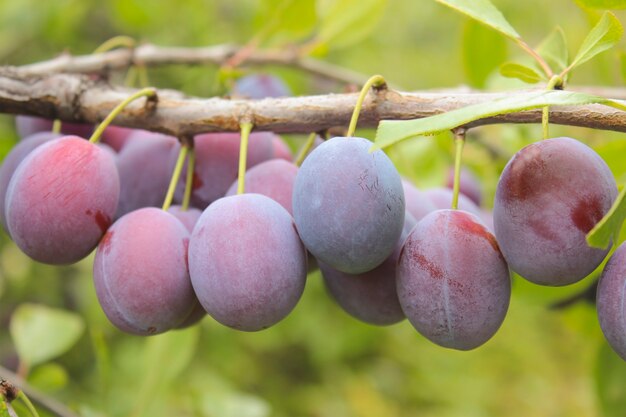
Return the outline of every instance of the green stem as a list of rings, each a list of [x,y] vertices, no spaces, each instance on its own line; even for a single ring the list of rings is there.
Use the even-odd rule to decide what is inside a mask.
[[[97,54],[106,52],[119,47],[133,48],[136,46],[136,42],[133,38],[128,36],[120,35],[121,36],[116,36],[102,43],[99,47],[94,50],[93,54]]]
[[[34,417],[39,417],[39,415],[32,403],[26,395],[21,389],[17,395],[17,399],[21,400],[28,410],[30,414]]]
[[[142,64],[136,64],[136,66],[139,82],[140,87],[144,88],[149,86],[150,85],[146,66]]]
[[[454,174],[453,192],[452,205],[452,209],[454,210],[458,209],[458,200],[460,189],[460,179],[461,165],[462,153],[465,141],[465,129],[460,129],[455,132],[454,142],[455,140],[455,151]]]
[[[372,87],[383,88],[386,84],[384,78],[380,75],[374,75],[366,82],[362,88],[353,112],[347,134],[347,137],[352,137],[355,132],[357,123],[362,106],[367,94]]]
[[[243,194],[245,187],[245,176],[247,156],[248,145],[249,137],[253,124],[249,122],[244,122],[240,124],[241,134],[240,154],[239,161],[238,181],[237,194]]]
[[[306,157],[313,146],[314,143],[317,135],[316,133],[311,133],[307,139],[307,140],[303,146],[300,150],[295,160],[295,165],[299,167],[300,167],[305,158]]]
[[[149,98],[156,96],[156,91],[151,88],[145,88],[135,93],[123,101],[111,111],[107,117],[103,120],[97,128],[92,135],[89,140],[92,143],[97,143],[99,140],[102,133],[119,113],[121,113],[125,107],[133,101],[144,96]]]
[[[519,46],[533,58],[540,66],[546,75],[548,79],[551,79],[554,75],[553,71],[544,59],[532,48],[524,41],[520,38],[515,38],[515,40]]]
[[[542,107],[542,131],[543,139],[547,139],[549,136],[549,106]],[[558,87],[561,87],[563,83],[563,78],[559,75],[553,75],[546,87],[546,90],[553,90]]]
[[[136,86],[135,85],[138,76],[136,67],[134,66],[130,66],[126,74],[124,81],[124,85],[130,87]]]
[[[54,119],[52,127],[52,133],[59,134],[61,131],[62,123],[60,119]]]
[[[181,147],[175,167],[172,175],[165,199],[161,210],[167,211],[171,205],[176,187],[179,181],[180,176],[187,154],[188,149],[188,145],[184,144]]]
[[[189,150],[188,159],[188,163],[186,177],[185,188],[183,200],[182,205],[182,210],[184,211],[188,210],[193,186],[193,180],[195,165],[195,158],[196,154],[195,151],[195,147],[191,146]]]

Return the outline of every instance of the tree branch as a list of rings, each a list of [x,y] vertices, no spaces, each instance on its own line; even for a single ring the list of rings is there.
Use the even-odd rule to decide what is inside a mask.
[[[135,64],[143,65],[149,67],[177,64],[192,65],[205,64],[224,65],[243,48],[229,44],[204,47],[162,47],[151,44],[144,44],[132,49],[118,49],[104,53],[79,56],[73,56],[66,53],[47,61],[21,66],[20,73],[31,75],[45,75],[53,73],[105,73],[111,70],[124,70]],[[243,65],[273,65],[295,67],[320,77],[344,83],[362,85],[368,77],[353,71],[311,58],[300,56],[296,48],[285,50],[272,50],[268,51],[258,50],[247,53]]]
[[[115,124],[167,133],[177,137],[215,131],[238,131],[240,122],[244,117],[253,121],[256,130],[271,131],[279,133],[308,133],[348,125],[358,94],[336,94],[255,100],[235,100],[220,98],[185,98],[179,92],[159,89],[157,109],[145,109],[141,100],[131,105],[116,118]],[[66,121],[96,123],[105,118],[112,108],[136,90],[114,87],[104,81],[78,74],[29,75],[24,73],[22,68],[0,67],[0,113],[28,114]],[[359,122],[360,127],[375,127],[380,120],[397,120],[427,117],[461,107],[493,100],[514,94],[525,94],[524,92],[486,93],[401,93],[389,89],[368,95]],[[626,132],[626,112],[599,105],[551,107],[550,123]],[[476,121],[465,127],[470,127],[498,123],[540,123],[541,110],[500,115]]]

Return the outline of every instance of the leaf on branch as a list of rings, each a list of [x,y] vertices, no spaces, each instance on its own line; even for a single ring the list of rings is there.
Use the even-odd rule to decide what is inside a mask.
[[[84,322],[79,315],[67,311],[34,304],[22,304],[13,313],[10,323],[10,333],[20,360],[31,366],[43,363],[66,352],[78,341],[84,330]]]
[[[544,90],[534,92],[515,94],[517,95],[491,101],[468,106],[425,118],[400,121],[383,121],[379,124],[376,135],[376,142],[371,150],[381,149],[406,139],[417,136],[434,134],[468,124],[474,121],[498,115],[534,109],[547,106],[570,105],[580,105],[597,103],[602,104],[626,111],[626,103],[618,101],[583,93],[557,90]]]
[[[319,22],[319,31],[316,37],[316,42],[329,49],[340,49],[355,44],[368,36],[377,26],[383,14],[389,0],[317,0],[317,11]]]
[[[537,53],[543,57],[551,68],[557,72],[561,72],[568,66],[569,56],[567,44],[564,32],[563,32],[562,28],[557,26],[539,45],[536,49]]]
[[[494,29],[507,37],[514,39],[520,39],[520,35],[516,31],[504,17],[500,11],[492,4],[490,0],[435,0],[438,2],[456,10]]]
[[[500,66],[500,74],[505,77],[511,78],[515,78],[519,79],[524,82],[532,84],[539,82],[542,78],[540,74],[536,72],[533,68],[528,67],[524,65],[512,62],[506,62]]]
[[[471,86],[484,89],[487,79],[491,74],[506,58],[506,39],[496,32],[473,20],[468,20],[465,25],[462,35],[462,53],[465,73]]]
[[[623,188],[608,213],[603,217],[587,235],[586,238],[588,245],[597,248],[606,249],[612,242],[616,242],[622,225],[626,217],[626,187]]]
[[[579,50],[570,67],[574,68],[586,62],[598,54],[612,48],[620,39],[623,33],[623,28],[621,24],[612,12],[605,12],[599,21],[589,33],[581,45]]]

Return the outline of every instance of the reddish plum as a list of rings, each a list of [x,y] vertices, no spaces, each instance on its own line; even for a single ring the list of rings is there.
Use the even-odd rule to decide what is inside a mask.
[[[38,147],[27,156],[18,167],[10,181],[6,196],[5,212],[9,233],[18,246],[30,257],[41,262],[53,264],[67,264],[75,262],[87,256],[95,247],[108,228],[118,203],[119,193],[119,177],[112,156],[97,146],[79,137],[69,136],[53,140]]]
[[[622,243],[622,245],[616,250],[607,263],[598,284],[596,304],[598,317],[602,331],[609,344],[622,359],[626,361],[626,243]]]
[[[411,232],[405,242],[400,255],[397,272],[397,287],[400,304],[407,318],[420,333],[433,342],[442,346],[462,350],[468,350],[480,346],[493,336],[503,321],[508,308],[511,292],[509,271],[495,238],[480,222],[474,214],[458,210],[439,210],[424,217]]]
[[[608,211],[617,195],[616,183],[608,166],[591,148],[573,139],[564,137],[544,140],[530,145],[517,152],[504,168],[497,187],[493,212],[495,231],[503,253],[511,269],[532,282],[544,285],[559,286],[574,283],[588,275],[602,262],[608,251],[589,247],[585,236]]]
[[[191,279],[198,299],[209,314],[220,323],[233,328],[246,331],[257,331],[268,327],[283,319],[295,306],[303,291],[306,278],[306,252],[298,236],[291,216],[281,205],[268,197],[257,194],[244,194],[222,198],[213,203],[204,211],[192,233],[189,249],[189,263]]]
[[[189,232],[173,215],[156,208],[143,208],[127,214],[114,223],[107,232],[98,246],[94,263],[94,281],[97,295],[102,308],[109,319],[119,329],[133,334],[146,335],[158,334],[178,326],[188,318],[196,301],[189,276],[187,262],[187,253],[189,241]]]

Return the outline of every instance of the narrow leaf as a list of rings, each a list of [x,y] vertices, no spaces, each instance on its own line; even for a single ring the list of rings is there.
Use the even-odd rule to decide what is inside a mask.
[[[465,25],[462,35],[462,53],[465,73],[468,81],[471,86],[479,88],[484,88],[488,77],[506,58],[506,39],[496,32],[473,20],[468,20]]]
[[[521,80],[524,82],[533,84],[539,82],[542,78],[540,74],[539,74],[533,69],[524,65],[512,62],[506,62],[500,66],[500,73],[504,76],[510,78],[516,78]]]
[[[45,306],[32,304],[22,304],[13,313],[10,323],[10,332],[20,359],[30,366],[36,365],[57,357],[66,352],[78,341],[84,330],[84,323],[81,317],[68,311],[50,308]]]
[[[536,50],[547,62],[550,67],[557,72],[560,72],[568,66],[569,56],[567,44],[564,32],[560,27],[556,27],[539,45]]]
[[[621,38],[623,31],[622,25],[612,12],[605,12],[599,21],[589,33],[583,42],[575,58],[570,66],[574,68],[588,61],[596,55],[609,49],[615,45]]]
[[[586,236],[587,243],[591,246],[597,248],[606,249],[612,242],[616,242],[620,230],[623,223],[626,218],[626,187],[624,187],[616,199],[608,213],[604,216]]]
[[[598,103],[624,110],[626,110],[626,103],[578,92],[555,90],[546,90],[526,93],[468,106],[426,118],[402,121],[382,121],[377,129],[376,142],[372,150],[381,149],[411,137],[423,135],[430,135],[455,128],[483,118],[509,113],[540,108],[545,106],[566,105],[580,105]]]
[[[318,0],[317,5],[318,18],[320,22],[318,35],[316,40],[330,49],[337,49],[352,45],[367,37],[377,26],[383,14],[389,0]]]
[[[508,37],[514,39],[519,39],[520,36],[504,17],[498,9],[492,4],[490,0],[435,0],[440,3],[456,10],[494,29]]]

